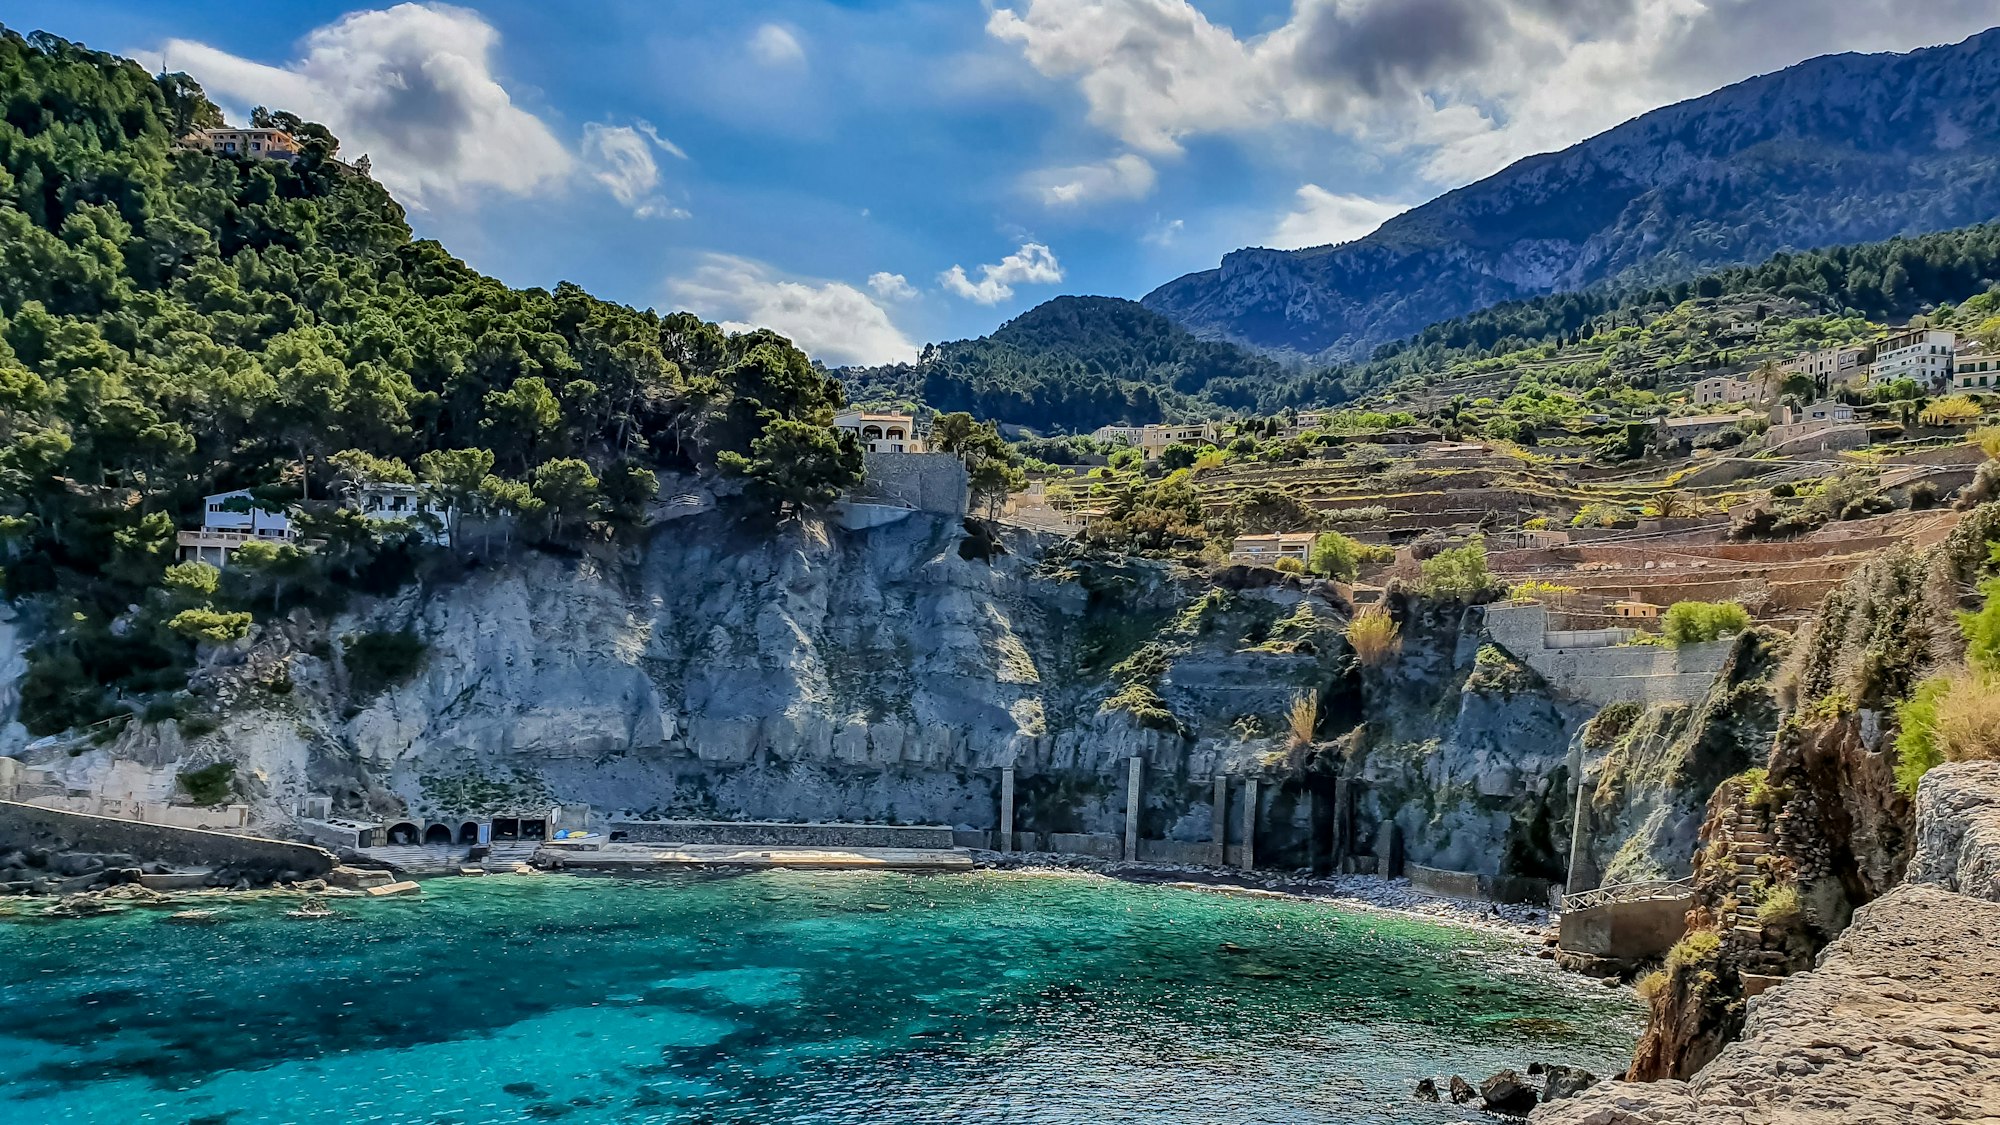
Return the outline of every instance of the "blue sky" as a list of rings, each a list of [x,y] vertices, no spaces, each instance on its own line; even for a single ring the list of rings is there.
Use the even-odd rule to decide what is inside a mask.
[[[260,102],[328,122],[407,204],[416,230],[515,286],[574,281],[607,298],[783,330],[828,363],[906,359],[921,342],[983,334],[1008,317],[1061,292],[1136,296],[1244,245],[1304,246],[1357,237],[1393,213],[1532,153],[1568,145],[1638,113],[1831,50],[1898,50],[1959,39],[2000,21],[2000,0],[1352,0],[606,0],[596,3],[497,0],[459,5],[0,0],[0,20],[190,71],[234,115]]]

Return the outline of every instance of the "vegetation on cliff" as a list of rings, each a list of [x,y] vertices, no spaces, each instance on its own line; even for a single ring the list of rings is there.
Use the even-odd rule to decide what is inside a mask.
[[[34,604],[51,627],[30,656],[21,716],[38,733],[125,713],[128,700],[181,688],[195,645],[240,638],[249,614],[336,603],[345,590],[381,592],[415,574],[425,553],[420,528],[366,520],[335,505],[345,490],[373,482],[422,482],[465,513],[503,518],[531,541],[562,549],[636,528],[657,488],[654,472],[718,462],[742,474],[767,505],[817,502],[858,475],[858,453],[825,428],[842,390],[784,339],[762,331],[732,337],[690,315],[640,311],[597,300],[573,285],[517,291],[478,274],[433,242],[413,240],[401,207],[362,171],[337,161],[338,142],[323,129],[286,118],[308,140],[297,161],[241,159],[178,146],[179,135],[222,118],[186,75],[151,76],[135,63],[47,36],[0,32],[0,491],[6,596]],[[295,525],[317,550],[268,543],[244,548],[224,581],[163,582],[176,553],[175,529],[199,524],[202,496],[243,487],[267,511],[299,506]]]

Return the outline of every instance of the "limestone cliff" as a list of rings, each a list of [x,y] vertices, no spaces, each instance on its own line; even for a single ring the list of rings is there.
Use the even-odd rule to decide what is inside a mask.
[[[340,811],[386,819],[475,815],[570,801],[616,816],[947,823],[976,831],[995,827],[1000,767],[1017,768],[1020,842],[1035,847],[1046,833],[1122,833],[1128,758],[1145,759],[1142,836],[1193,843],[1211,840],[1213,775],[1260,779],[1258,857],[1269,865],[1329,867],[1350,857],[1391,856],[1455,870],[1559,878],[1568,847],[1568,746],[1584,716],[1479,638],[1476,612],[1396,598],[1407,629],[1402,654],[1385,668],[1358,671],[1341,635],[1347,608],[1330,589],[1261,571],[1222,573],[1214,582],[1168,563],[1083,557],[1064,544],[1013,532],[999,540],[926,514],[858,532],[810,521],[753,532],[711,513],[663,525],[645,548],[621,557],[517,552],[362,603],[329,622],[298,613],[204,659],[186,719],[131,723],[114,740],[46,739],[26,755],[67,789],[127,800],[167,800],[181,771],[228,760],[257,821],[283,828],[307,793],[331,794]],[[406,636],[421,654],[412,667],[387,674],[367,663],[361,639]],[[1316,709],[1307,737],[1292,734],[1288,712],[1302,699]]]

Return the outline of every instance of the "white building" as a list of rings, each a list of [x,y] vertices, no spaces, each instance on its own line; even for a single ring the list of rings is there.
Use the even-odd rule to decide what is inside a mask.
[[[249,489],[240,489],[204,497],[202,526],[195,530],[182,530],[177,533],[178,557],[183,561],[202,561],[223,568],[236,548],[252,540],[290,542],[298,536],[287,513],[269,511],[255,506]]]
[[[1121,442],[1134,447],[1139,446],[1144,435],[1145,427],[1133,426],[1108,425],[1097,428],[1089,434],[1096,441],[1115,443]]]
[[[1787,373],[1808,376],[1814,380],[1821,393],[1829,393],[1838,388],[1860,381],[1866,372],[1871,350],[1865,346],[1852,345],[1817,350],[1803,354],[1782,366]]]
[[[873,453],[922,453],[927,451],[926,442],[918,430],[914,416],[906,413],[851,410],[837,415],[832,422],[834,429],[854,434],[866,451]]]
[[[1915,329],[1892,335],[1878,343],[1870,376],[1873,385],[1881,385],[1907,377],[1934,393],[1949,387],[1956,350],[1956,335],[1951,331],[1935,329]]]
[[[1958,350],[1954,358],[1953,387],[1961,392],[1986,393],[2000,393],[2000,357],[1971,346]]]
[[[347,505],[370,519],[380,521],[408,521],[429,543],[449,547],[457,516],[456,510],[429,495],[417,485],[377,482],[357,485]]]

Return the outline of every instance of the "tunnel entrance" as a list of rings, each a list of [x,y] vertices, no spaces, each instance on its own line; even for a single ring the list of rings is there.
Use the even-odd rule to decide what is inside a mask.
[[[478,840],[478,824],[474,822],[464,822],[459,828],[457,842],[461,844],[476,844]]]
[[[451,829],[443,824],[432,824],[426,829],[423,842],[427,845],[449,845],[452,841],[453,837]]]
[[[388,843],[392,845],[412,845],[417,843],[420,837],[420,831],[416,825],[408,822],[402,822],[393,825],[389,828],[387,836]]]

